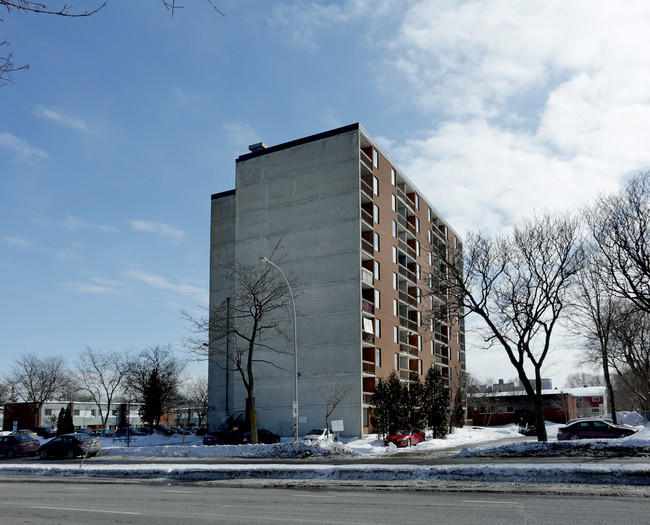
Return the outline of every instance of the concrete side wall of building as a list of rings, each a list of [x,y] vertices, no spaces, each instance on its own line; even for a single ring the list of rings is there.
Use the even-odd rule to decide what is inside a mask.
[[[235,238],[236,206],[235,195],[231,193],[212,200],[211,207],[210,298],[210,310],[221,308],[228,308],[228,297],[232,296],[233,284],[228,272],[235,258]],[[227,342],[215,343],[215,333],[209,333],[210,351],[208,364],[210,380],[208,394],[208,420],[212,429],[219,427],[227,419],[233,396],[233,371],[227,360]]]
[[[344,420],[344,435],[361,435],[360,259],[359,162],[358,131],[342,134],[243,161],[237,164],[235,257],[242,265],[259,265],[261,255],[274,261],[299,284],[294,289],[297,313],[300,435],[315,426],[325,426],[326,404],[318,390],[326,389],[337,378],[350,384],[351,394],[338,407],[331,417]],[[284,350],[286,354],[267,353],[261,356],[278,366],[256,364],[256,401],[258,425],[286,436],[293,435],[292,405],[294,394],[293,342],[280,340],[264,342]],[[234,377],[234,386],[231,411],[245,412],[246,393],[241,381]],[[219,385],[211,385],[213,391]]]

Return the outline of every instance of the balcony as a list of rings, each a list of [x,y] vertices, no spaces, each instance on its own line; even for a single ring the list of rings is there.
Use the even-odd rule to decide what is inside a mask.
[[[402,327],[406,328],[411,331],[416,332],[417,332],[417,322],[411,320],[403,317],[399,317],[399,325]]]
[[[409,270],[400,264],[398,267],[399,274],[409,280],[414,284],[417,284],[417,278],[415,273]]]
[[[362,334],[362,343],[365,345],[371,345],[371,346],[375,344],[375,338],[374,334],[363,331]]]
[[[373,273],[369,270],[365,268],[361,268],[361,279],[363,284],[370,286],[374,286],[374,277]]]
[[[362,300],[361,306],[362,308],[362,312],[367,313],[374,315],[375,309],[374,304],[369,301],[365,300]]]
[[[417,308],[417,298],[401,290],[399,292],[399,300],[403,303],[405,303],[410,306],[414,308]]]
[[[413,197],[415,193],[411,193],[407,194],[402,187],[398,187],[397,190],[398,198],[400,198],[404,203],[406,205],[410,207],[412,211],[415,210],[415,201]]]
[[[371,201],[373,198],[373,191],[372,182],[368,182],[365,178],[361,178],[360,183],[361,181],[360,187],[362,192],[368,197],[369,197]]]
[[[417,347],[405,344],[400,344],[400,353],[407,355],[410,357],[417,357],[418,355],[418,351]]]
[[[398,239],[398,246],[399,250],[407,255],[413,259],[413,261],[416,261],[417,255],[416,250],[408,244],[408,243],[401,239]]]
[[[362,362],[362,372],[365,374],[375,375],[375,364],[373,363],[366,362]]]
[[[363,393],[363,403],[367,405],[373,405],[373,394],[369,393]]]

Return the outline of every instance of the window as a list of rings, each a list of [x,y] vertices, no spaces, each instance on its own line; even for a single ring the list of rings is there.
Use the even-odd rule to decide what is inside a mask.
[[[375,364],[377,367],[381,367],[381,349],[376,347]]]
[[[373,166],[376,168],[380,167],[379,166],[379,162],[378,153],[373,147]]]
[[[398,278],[396,273],[393,273],[393,289],[396,290],[398,289]]]
[[[397,211],[397,202],[395,194],[391,195],[392,205],[392,209],[393,211]]]
[[[363,408],[363,425],[364,427],[368,427],[369,425],[369,412],[368,408]]]
[[[416,253],[418,257],[421,255],[421,249],[419,241],[416,240]]]
[[[394,169],[392,167],[391,170],[391,182],[394,187],[396,184],[396,174]]]
[[[417,211],[418,209],[419,211],[420,207],[419,195],[416,194],[415,197],[415,202]]]
[[[374,194],[378,196],[379,194],[379,182],[377,177],[373,177],[373,190]]]
[[[382,336],[381,335],[381,322],[379,319],[375,319],[375,335],[378,337]]]
[[[421,359],[419,359],[418,362],[418,372],[421,376],[423,373],[423,364]]]
[[[111,412],[112,416],[116,416],[118,415],[117,412],[118,412],[117,409],[113,409]]]
[[[592,402],[600,402],[601,400],[601,398],[599,397],[592,397]]]
[[[428,218],[428,221],[430,224],[431,220],[431,209],[429,208],[427,209],[428,215],[427,214]]]
[[[397,344],[398,344],[399,340],[399,334],[398,327],[396,326],[394,326],[394,343]]]
[[[397,264],[398,252],[397,247],[393,246],[393,255],[392,262],[395,264]],[[395,289],[397,289],[396,287]]]
[[[420,221],[418,217],[416,217],[415,220],[416,232],[419,233],[420,233]]]
[[[417,337],[417,343],[418,351],[422,351],[422,338],[419,334]],[[419,315],[419,312],[418,313]]]
[[[96,416],[96,411],[95,409],[91,409],[91,416],[94,417]]]
[[[395,353],[394,356],[394,368],[397,372],[399,369],[399,357],[398,353]]]
[[[51,416],[52,414],[52,409],[45,409],[44,411],[44,415],[47,416]]]
[[[80,414],[80,410],[78,409],[74,409],[73,411],[73,415],[75,416],[79,416]]]
[[[376,280],[380,280],[380,263],[376,261],[374,261],[374,279]]]
[[[376,232],[374,232],[374,247],[375,251],[379,252],[380,250],[380,237],[378,233]]]
[[[373,215],[374,221],[375,223],[379,224],[379,208],[375,203],[374,207],[374,211]]]
[[[380,303],[380,292],[379,290],[375,290],[374,295],[374,304],[375,308],[381,308]]]
[[[393,237],[397,238],[397,225],[396,221],[393,220],[392,223],[392,233]]]
[[[398,303],[397,299],[393,299],[393,314],[396,318],[398,315]]]

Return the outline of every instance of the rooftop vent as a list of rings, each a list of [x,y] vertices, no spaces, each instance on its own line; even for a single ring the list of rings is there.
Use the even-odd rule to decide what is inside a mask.
[[[262,142],[260,142],[255,144],[249,145],[249,149],[251,152],[255,152],[260,151],[267,149],[267,145]]]

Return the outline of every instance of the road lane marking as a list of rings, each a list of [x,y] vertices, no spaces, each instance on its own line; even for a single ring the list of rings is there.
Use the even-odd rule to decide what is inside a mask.
[[[30,505],[27,507],[32,509],[49,510],[55,510],[70,511],[102,513],[116,514],[137,515],[141,515],[141,512],[119,511],[108,510],[76,508],[66,507],[40,506]]]

